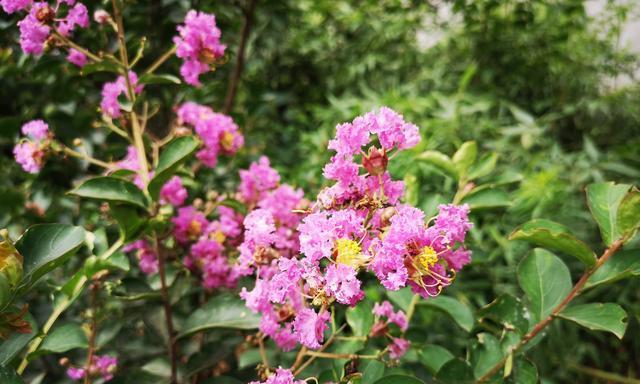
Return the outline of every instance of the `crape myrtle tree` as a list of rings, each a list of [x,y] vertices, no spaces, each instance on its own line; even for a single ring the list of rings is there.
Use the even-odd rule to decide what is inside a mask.
[[[604,251],[596,253],[563,225],[540,218],[516,228],[510,238],[539,246],[524,257],[516,270],[522,297],[504,293],[475,314],[446,292],[473,257],[465,242],[475,225],[468,217],[472,210],[496,203],[495,183],[477,182],[492,173],[498,159],[494,153],[479,155],[476,142],[464,142],[451,157],[436,151],[421,151],[421,130],[391,108],[382,106],[337,126],[326,148],[331,157],[323,169],[325,187],[314,197],[283,181],[266,156],[257,155],[248,168],[238,170],[233,160],[244,147],[243,131],[229,114],[239,82],[248,30],[246,20],[222,113],[194,100],[175,100],[163,137],[159,137],[147,127],[159,108],[146,96],[147,87],[199,86],[216,80],[215,69],[230,60],[214,15],[191,9],[149,67],[139,65],[149,52],[134,31],[125,30],[128,3],[114,0],[107,9],[90,10],[77,0],[61,0],[55,3],[26,0],[1,0],[5,13],[18,15],[19,43],[24,54],[33,56],[62,55],[85,76],[107,71],[113,78],[101,85],[101,101],[94,108],[95,126],[127,149],[123,157],[97,156],[79,139],[68,142],[56,135],[57,127],[41,119],[25,121],[12,153],[24,172],[36,175],[49,164],[74,158],[88,166],[69,194],[78,198],[71,223],[36,224],[15,241],[3,230],[0,245],[0,379],[2,383],[73,381],[83,382],[256,383],[419,383],[428,378],[444,382],[538,382],[537,368],[526,357],[555,319],[565,319],[592,330],[608,331],[621,339],[626,329],[626,313],[618,303],[587,303],[579,297],[584,291],[637,273],[638,249],[627,248],[640,226],[640,193],[632,184],[596,183],[586,189],[587,204],[601,232]],[[438,204],[432,215],[414,204],[404,182],[390,173],[389,164],[406,151],[455,179],[457,191],[449,203]],[[460,333],[445,337],[466,338],[468,347],[457,356],[437,345],[424,346],[408,331],[431,332],[414,321],[419,304],[440,309],[460,325]],[[99,27],[109,36],[100,50],[91,50],[78,43],[76,37]],[[552,252],[575,258],[585,266],[582,275],[575,281],[563,260]],[[199,181],[206,173],[215,172],[225,188],[211,189]],[[46,314],[30,305],[35,292],[46,292]],[[180,60],[179,75],[163,72],[163,63]],[[248,1],[243,11],[249,20],[257,2]],[[418,362],[422,368],[412,372],[402,362]]]

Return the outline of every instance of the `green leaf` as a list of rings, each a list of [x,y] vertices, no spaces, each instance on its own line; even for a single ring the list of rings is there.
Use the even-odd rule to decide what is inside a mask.
[[[501,208],[508,207],[512,204],[509,199],[509,195],[504,191],[500,189],[488,188],[476,188],[477,192],[472,191],[471,193],[462,199],[462,203],[465,203],[469,205],[472,211]]]
[[[371,360],[364,370],[362,377],[362,383],[372,383],[381,378],[384,374],[385,368],[385,364],[375,360]]]
[[[441,152],[429,150],[424,152],[417,156],[417,160],[421,160],[435,167],[444,173],[456,180],[458,180],[459,176],[457,169],[451,158]]]
[[[611,182],[599,183],[589,185],[586,189],[588,204],[592,214],[600,228],[602,238],[606,245],[610,245],[621,236],[618,226],[618,210],[622,201],[626,195],[631,186],[624,184],[615,184]]]
[[[23,384],[24,382],[20,376],[11,368],[2,366],[0,366],[0,383],[5,384]]]
[[[424,384],[424,382],[412,376],[400,375],[392,375],[386,376],[374,382],[374,384]]]
[[[633,187],[627,195],[623,199],[619,206],[618,213],[617,226],[621,235],[627,237],[627,241],[633,237],[635,232],[640,228],[640,192],[637,188]]]
[[[31,340],[38,334],[38,327],[32,315],[28,311],[24,317],[24,319],[30,323],[32,332],[28,333],[13,333],[5,340],[0,339],[0,367],[9,365],[13,359],[17,357]],[[4,383],[1,380],[0,383]]]
[[[148,215],[137,207],[121,203],[110,203],[110,214],[118,224],[121,234],[126,241],[132,240],[138,237],[144,230],[148,221]]]
[[[497,163],[498,157],[497,153],[492,152],[482,156],[480,160],[475,164],[473,164],[469,170],[468,179],[471,180],[477,179],[488,175],[494,170]]]
[[[153,199],[157,199],[161,188],[165,182],[173,176],[180,165],[186,161],[197,149],[199,145],[198,140],[192,136],[181,136],[168,143],[161,152],[155,172],[154,176],[150,182],[148,189],[150,194]]]
[[[167,74],[155,74],[149,73],[141,76],[138,81],[138,84],[182,84],[179,78],[173,75]]]
[[[513,367],[511,374],[507,379],[507,383],[520,384],[537,384],[539,381],[539,377],[537,369],[535,365],[528,360],[523,358],[516,358]]]
[[[178,337],[183,337],[201,331],[214,328],[225,328],[250,330],[258,327],[260,316],[251,312],[245,305],[244,302],[235,296],[227,295],[220,295],[211,299],[202,307],[192,313],[186,320],[182,331]]]
[[[475,141],[470,141],[463,143],[453,156],[452,160],[460,176],[464,177],[469,169],[474,163],[477,157],[477,145]]]
[[[103,59],[102,61],[97,62],[89,63],[82,67],[81,74],[86,76],[86,75],[97,72],[108,72],[120,74],[122,72],[121,68],[119,64],[113,61],[107,59]]]
[[[0,309],[1,309],[8,305],[11,300],[12,296],[12,289],[10,284],[5,275],[0,273]]]
[[[596,261],[596,257],[587,244],[574,237],[566,227],[558,223],[544,219],[535,219],[526,223],[514,231],[509,238],[511,240],[523,240],[547,248],[563,252],[573,256],[589,266],[593,266]]]
[[[519,284],[529,299],[531,311],[536,322],[546,318],[552,311],[565,297],[570,292],[572,285],[570,274],[568,269],[564,263],[555,255],[543,249],[536,248],[525,257],[519,265],[517,272]]]
[[[147,208],[147,200],[142,191],[132,183],[126,180],[109,176],[101,176],[87,180],[69,193],[83,198],[94,199],[107,202],[124,203],[136,206],[145,209]]]
[[[374,322],[374,318],[371,305],[368,302],[364,301],[353,307],[348,308],[346,311],[346,320],[355,335],[360,336],[367,336],[370,332]]]
[[[406,287],[396,291],[387,291],[386,294],[393,303],[394,304],[401,309],[406,312],[407,311],[412,300],[414,295],[409,287]]]
[[[441,295],[420,302],[421,305],[433,307],[443,311],[449,315],[461,328],[468,332],[473,328],[474,322],[473,314],[469,307],[457,300],[451,297]]]
[[[588,304],[576,305],[567,308],[560,313],[559,317],[573,321],[584,327],[593,330],[607,331],[616,335],[619,339],[623,339],[627,324],[627,315],[625,311],[620,305],[613,303],[590,303]]]
[[[245,215],[247,214],[247,207],[241,202],[237,200],[229,198],[224,199],[217,204],[231,208],[237,212],[242,214]]]
[[[436,377],[438,381],[448,384],[469,384],[475,382],[473,371],[469,363],[461,359],[457,358],[449,361],[443,365],[437,374]]]
[[[617,281],[623,279],[633,277],[640,276],[640,249],[634,249],[630,250],[624,250],[615,254],[605,263],[590,277],[585,286],[587,288],[593,287],[598,285]]]
[[[418,355],[421,363],[434,375],[439,371],[442,366],[454,358],[453,354],[446,349],[440,346],[432,344],[427,344],[418,348]]]
[[[23,277],[20,287],[20,291],[24,292],[32,287],[42,276],[66,262],[85,242],[85,231],[83,228],[64,224],[39,224],[31,227],[25,232],[15,245],[16,248],[24,258]]]
[[[477,334],[478,341],[472,345],[471,352],[471,359],[475,377],[480,377],[487,373],[504,358],[500,345],[500,341],[494,336],[491,333],[482,333]]]
[[[520,300],[509,294],[502,294],[491,303],[481,308],[477,314],[480,319],[490,319],[495,322],[502,325],[506,330],[515,330],[523,336],[528,330],[529,323],[527,319],[524,307]]]
[[[36,352],[32,353],[29,357],[30,360],[38,356],[51,353],[61,353],[78,348],[88,348],[88,342],[87,337],[82,328],[76,324],[64,324],[64,325],[56,327],[52,332],[48,334]]]

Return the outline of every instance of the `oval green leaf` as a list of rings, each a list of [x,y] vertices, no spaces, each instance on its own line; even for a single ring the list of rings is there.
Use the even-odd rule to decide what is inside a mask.
[[[87,180],[73,190],[68,193],[85,198],[108,202],[115,202],[128,204],[140,207],[146,210],[147,206],[147,200],[142,191],[134,184],[126,180],[120,178],[109,176],[102,176]]]
[[[86,335],[80,326],[76,324],[64,324],[64,325],[56,327],[52,332],[48,334],[40,346],[37,351],[28,356],[30,360],[41,355],[53,353],[62,353],[74,349],[88,347],[88,340]]]
[[[229,295],[221,295],[211,299],[201,308],[192,313],[186,320],[182,331],[178,337],[183,337],[201,331],[214,328],[220,328],[243,329],[248,330],[258,328],[260,316],[251,312],[239,298]]]
[[[576,305],[567,308],[560,313],[559,317],[575,322],[582,326],[591,330],[607,331],[616,335],[619,339],[623,339],[627,324],[627,315],[625,311],[620,305],[613,303],[590,303],[588,304]]]
[[[459,175],[462,177],[466,176],[468,169],[474,164],[477,157],[477,145],[475,141],[468,141],[463,143],[453,156],[452,160],[457,170]]]
[[[141,76],[137,84],[182,84],[179,78],[173,75],[167,74],[156,74],[148,73]]]
[[[77,251],[80,246],[84,244],[86,231],[83,228],[64,224],[39,224],[29,228],[15,244],[16,248],[24,258],[23,277],[20,287],[21,293],[27,290],[31,287],[45,274],[56,268],[68,260],[69,257]]]
[[[389,375],[381,378],[373,383],[376,384],[424,384],[424,382],[416,378],[411,376],[401,375]]]
[[[633,249],[631,250],[624,250],[615,254],[605,263],[590,277],[585,286],[586,288],[590,288],[602,284],[614,282],[622,279],[640,276],[640,249]]]
[[[569,270],[563,262],[555,255],[543,249],[536,248],[524,258],[518,267],[517,273],[519,284],[529,299],[531,311],[536,322],[546,318],[571,290],[572,284]]]
[[[618,226],[618,210],[622,201],[627,194],[631,186],[624,184],[615,184],[612,182],[598,183],[589,185],[586,189],[588,205],[592,214],[599,226],[601,232],[602,238],[606,245],[610,245],[621,236]]]
[[[477,188],[477,192],[473,191],[468,195],[462,199],[462,203],[468,204],[472,211],[492,209],[509,207],[511,203],[509,196],[506,192],[500,189],[488,188]]]
[[[473,314],[469,307],[454,298],[440,295],[420,302],[420,304],[436,308],[445,312],[463,329],[468,332],[473,328],[474,322]]]
[[[454,358],[453,354],[446,349],[438,345],[428,344],[418,347],[418,356],[420,361],[431,373],[435,375],[440,369],[446,363]]]
[[[640,229],[640,192],[637,188],[633,187],[620,203],[617,216],[617,226],[621,235],[626,238],[627,241],[634,237],[635,233]]]
[[[473,371],[469,363],[461,359],[457,358],[451,360],[443,365],[436,376],[439,382],[450,384],[469,384],[475,382]]]
[[[354,334],[358,336],[365,336],[369,334],[374,322],[374,318],[371,305],[368,302],[364,301],[357,305],[346,310],[346,320]]]
[[[424,152],[417,156],[417,159],[425,162],[433,166],[454,179],[458,181],[459,174],[455,165],[453,161],[446,155],[442,153],[437,151],[430,150]]]
[[[199,145],[199,141],[194,136],[181,136],[168,143],[161,152],[155,172],[154,176],[150,182],[148,187],[150,195],[153,199],[157,199],[161,188],[166,181],[175,174],[177,168],[189,158],[197,149]]]
[[[523,240],[534,244],[540,246],[565,253],[575,257],[590,267],[596,263],[596,256],[586,244],[572,235],[566,227],[558,223],[544,219],[535,219],[524,224],[510,235],[509,240]]]

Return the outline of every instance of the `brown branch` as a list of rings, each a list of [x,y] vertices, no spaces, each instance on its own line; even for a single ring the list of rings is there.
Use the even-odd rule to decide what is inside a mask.
[[[626,238],[622,238],[617,240],[606,250],[593,267],[584,272],[579,280],[563,300],[553,310],[550,315],[538,322],[529,333],[525,335],[521,341],[511,350],[510,354],[514,355],[526,345],[530,341],[540,333],[555,317],[559,315],[572,300],[579,295],[590,277],[614,254],[621,248]],[[508,355],[502,359],[485,374],[475,381],[478,383],[486,382],[503,368],[508,358]]]
[[[85,369],[84,384],[90,384],[91,380],[90,376],[92,362],[95,352],[95,345],[97,330],[97,298],[99,286],[98,282],[94,282],[91,286],[91,325],[89,338],[88,345],[88,353],[87,360],[85,364]]]
[[[223,110],[224,114],[230,114],[232,110],[238,87],[244,66],[246,47],[252,23],[257,0],[249,0],[249,3],[246,9],[243,9],[244,19],[241,34],[241,39],[232,75],[229,81],[228,87]]]
[[[168,347],[169,357],[171,364],[171,371],[170,384],[177,384],[177,372],[178,354],[176,340],[175,338],[171,304],[166,279],[166,274],[165,267],[166,261],[164,253],[158,243],[157,237],[154,234],[154,245],[155,251],[158,257],[159,272],[161,284],[161,291],[163,302],[166,321],[166,326],[168,334]]]

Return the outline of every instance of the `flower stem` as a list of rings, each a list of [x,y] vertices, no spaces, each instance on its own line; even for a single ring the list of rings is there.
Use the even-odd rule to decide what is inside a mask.
[[[165,255],[158,243],[157,237],[154,233],[153,242],[155,251],[158,256],[158,261],[161,286],[161,291],[164,308],[167,330],[169,338],[168,343],[168,351],[171,364],[171,375],[170,384],[177,384],[177,347],[174,330],[171,305],[166,278],[166,269],[165,271],[166,262]]]
[[[176,46],[174,44],[173,46],[151,64],[144,72],[144,74],[151,74],[158,68],[174,54],[176,50]]]
[[[613,243],[603,254],[592,268],[586,270],[579,280],[563,300],[553,310],[550,315],[538,322],[529,333],[524,336],[520,342],[513,347],[508,355],[502,359],[487,372],[476,381],[478,384],[489,380],[502,369],[510,355],[514,355],[518,352],[535,337],[561,312],[573,299],[579,295],[590,277],[614,254],[621,248],[626,238],[620,238]]]
[[[335,359],[376,359],[380,357],[377,354],[373,355],[345,354],[341,353],[330,353],[324,352],[306,351],[306,355],[320,358]]]
[[[302,360],[296,359],[296,363],[289,369],[294,372],[294,376],[296,376],[306,369],[318,356],[309,356],[311,357],[298,368],[297,366]],[[336,338],[342,331],[346,326],[346,324],[344,324],[331,336],[318,352],[321,352],[327,349],[336,339]]]
[[[97,309],[97,298],[99,286],[97,282],[91,285],[91,326],[89,338],[88,349],[88,353],[87,360],[85,364],[85,371],[84,384],[91,384],[91,379],[90,370],[93,358],[95,351],[95,344],[97,329],[97,317],[96,313]]]
[[[54,32],[55,36],[59,39],[65,44],[72,48],[73,48],[82,53],[94,61],[99,62],[103,59],[91,52],[85,48],[75,43],[60,33],[58,29],[54,25]]]
[[[90,163],[101,167],[107,169],[113,169],[113,164],[108,163],[98,159],[92,157],[87,154],[76,151],[68,147],[63,146],[63,150],[65,154],[81,159],[85,160]]]

